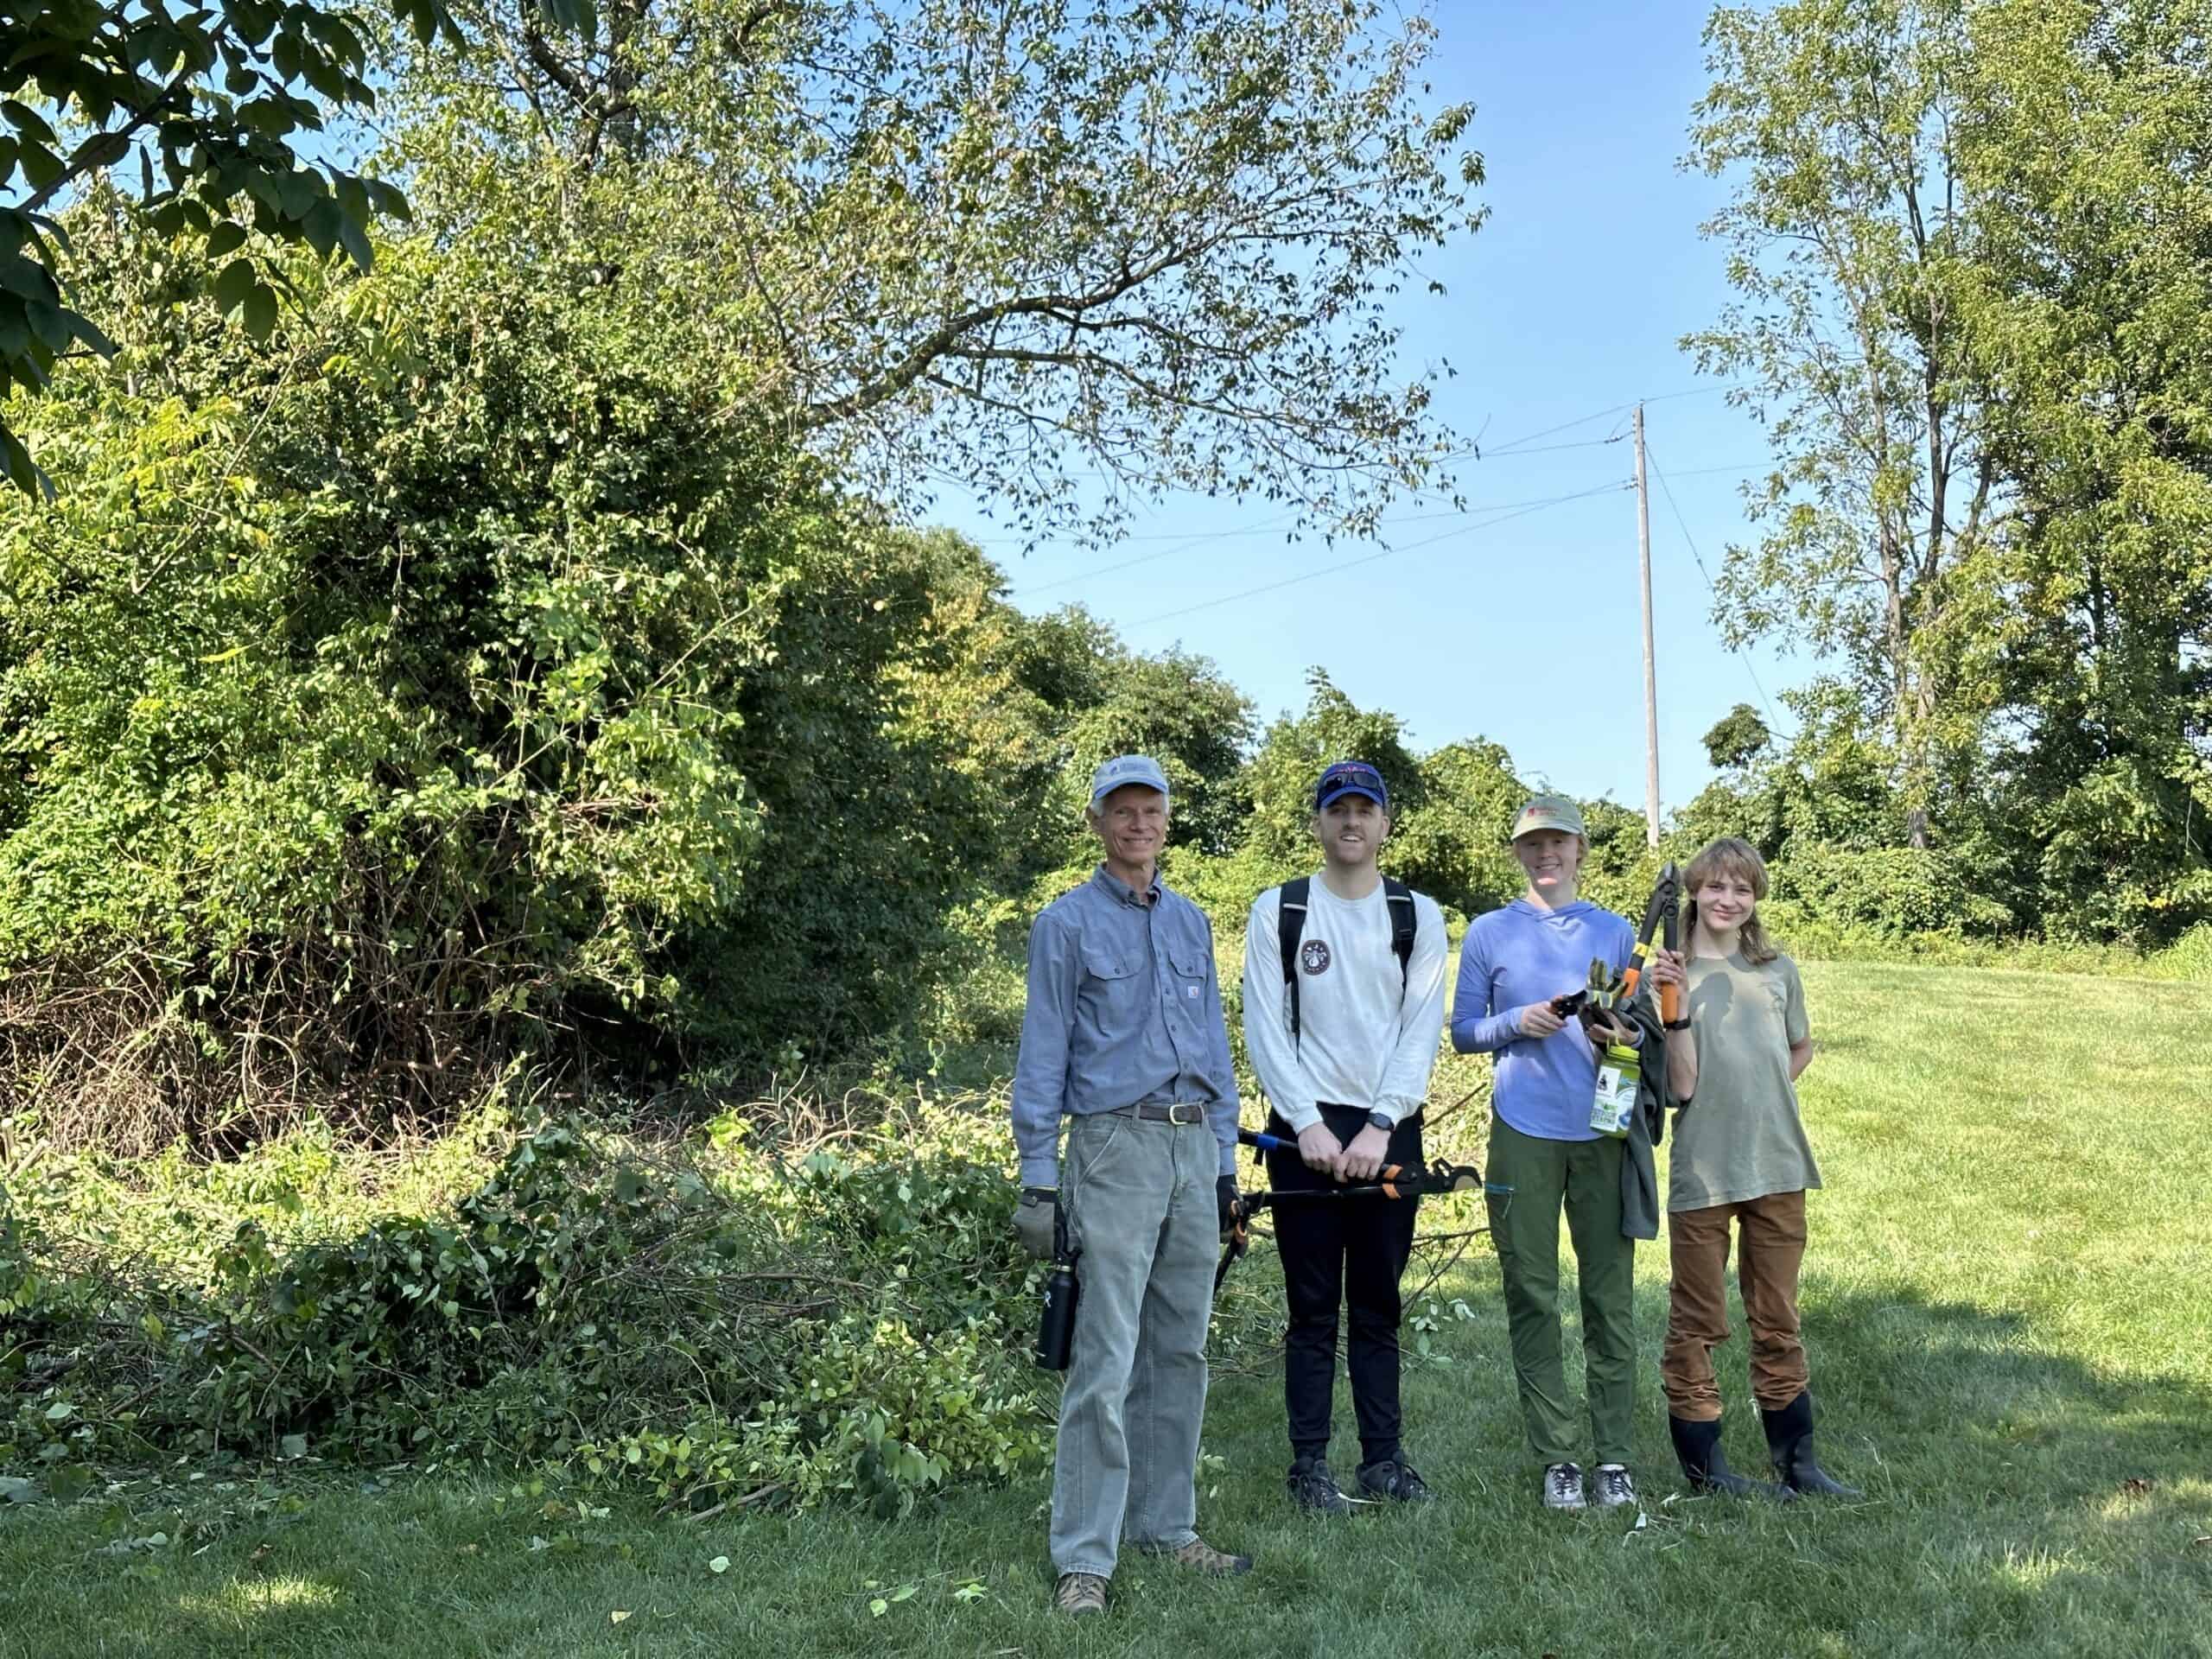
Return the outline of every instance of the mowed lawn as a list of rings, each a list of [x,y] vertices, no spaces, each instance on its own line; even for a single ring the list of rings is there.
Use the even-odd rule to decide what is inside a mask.
[[[120,1497],[0,1512],[0,1652],[10,1656],[978,1654],[1446,1655],[2212,1654],[2212,1071],[2201,991],[2184,985],[1898,966],[1811,964],[1806,975],[1821,1052],[1803,1093],[1827,1189],[1816,1196],[1803,1306],[1828,1465],[1869,1494],[1859,1506],[1751,1506],[1679,1496],[1655,1373],[1666,1299],[1663,1243],[1639,1252],[1640,1465],[1646,1517],[1541,1513],[1514,1403],[1493,1262],[1483,1240],[1440,1289],[1434,1361],[1408,1372],[1409,1446],[1445,1499],[1431,1509],[1312,1523],[1285,1508],[1279,1376],[1264,1367],[1217,1377],[1209,1415],[1200,1522],[1209,1538],[1259,1557],[1249,1579],[1198,1584],[1147,1560],[1126,1562],[1106,1618],[1071,1628],[1046,1614],[1042,1474],[1007,1490],[960,1491],[898,1523],[836,1513],[678,1522],[576,1492],[427,1475],[273,1474],[267,1482],[135,1483]],[[1740,1338],[1721,1353],[1738,1465],[1763,1460]],[[1480,1221],[1465,1199],[1424,1224],[1440,1232]],[[1341,1389],[1339,1467],[1357,1460]],[[1239,1272],[1274,1275],[1273,1257],[1257,1251]]]

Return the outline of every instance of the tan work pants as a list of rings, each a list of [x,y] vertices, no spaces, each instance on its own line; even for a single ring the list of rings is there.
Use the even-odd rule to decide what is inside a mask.
[[[1690,1421],[1711,1421],[1721,1416],[1721,1402],[1710,1352],[1731,1335],[1726,1313],[1726,1274],[1732,1219],[1740,1232],[1738,1276],[1751,1338],[1751,1372],[1753,1396],[1762,1409],[1778,1410],[1792,1402],[1808,1385],[1808,1366],[1799,1332],[1798,1280],[1807,1237],[1805,1194],[1802,1190],[1703,1209],[1670,1211],[1668,1219],[1672,1273],[1668,1331],[1660,1368],[1671,1416]]]

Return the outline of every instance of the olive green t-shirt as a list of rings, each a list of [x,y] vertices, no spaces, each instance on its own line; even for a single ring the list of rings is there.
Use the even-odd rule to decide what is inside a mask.
[[[1789,1071],[1789,1047],[1808,1037],[1808,1026],[1799,971],[1786,955],[1754,966],[1737,953],[1726,958],[1694,957],[1688,966],[1688,1010],[1697,1049],[1698,1079],[1693,1102],[1676,1117],[1669,1171],[1669,1210],[1695,1210],[1821,1186],[1821,1178],[1803,1127]]]

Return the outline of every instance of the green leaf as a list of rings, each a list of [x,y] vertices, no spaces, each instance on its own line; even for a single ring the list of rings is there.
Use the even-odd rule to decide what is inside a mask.
[[[25,139],[19,145],[19,159],[24,176],[35,190],[42,191],[61,179],[67,171],[66,163],[48,149],[35,142]]]
[[[294,220],[302,220],[318,202],[328,199],[321,176],[312,171],[296,168],[274,176],[277,201],[285,217]]]
[[[41,262],[19,255],[0,256],[0,289],[16,294],[29,301],[59,304],[60,296],[54,277]]]
[[[0,114],[20,133],[45,146],[54,146],[57,142],[55,132],[42,117],[18,100],[10,99],[0,102]]]
[[[111,359],[118,353],[118,346],[101,329],[80,314],[65,309],[62,315],[73,331],[76,339],[91,348],[104,359]]]
[[[411,212],[403,193],[395,187],[381,180],[371,178],[361,181],[373,209],[404,222],[411,222]]]
[[[284,1435],[280,1441],[280,1455],[288,1460],[306,1457],[308,1445],[307,1435],[300,1433]]]
[[[238,35],[249,44],[257,48],[264,41],[276,23],[280,9],[277,5],[259,3],[259,0],[224,0],[223,10]]]
[[[55,492],[49,478],[35,463],[24,446],[12,431],[0,425],[0,461],[3,461],[10,479],[23,493],[51,501],[55,499]]]
[[[372,270],[373,264],[373,251],[369,238],[361,223],[350,217],[341,217],[339,233],[340,241],[358,270],[365,274]]]
[[[56,354],[67,350],[74,338],[74,330],[70,322],[70,315],[58,305],[33,301],[25,306],[26,316],[37,339]]]
[[[327,258],[335,251],[345,223],[344,215],[336,201],[327,199],[315,204],[301,221],[301,232],[319,255]]]
[[[540,8],[556,27],[578,35],[588,35],[595,30],[595,8],[592,0],[540,0]]]
[[[213,292],[220,309],[226,314],[241,306],[256,286],[257,279],[254,265],[250,258],[242,257],[233,260],[218,275],[213,286]]]
[[[276,295],[265,285],[256,285],[245,302],[243,321],[247,334],[257,341],[266,340],[274,329],[277,311]]]
[[[211,260],[222,258],[231,254],[245,243],[249,233],[245,226],[234,221],[226,220],[217,225],[210,233],[206,251]]]

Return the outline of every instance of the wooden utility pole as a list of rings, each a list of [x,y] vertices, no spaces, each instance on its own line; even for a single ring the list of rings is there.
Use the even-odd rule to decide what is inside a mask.
[[[1644,688],[1647,748],[1646,806],[1648,845],[1656,849],[1660,839],[1660,800],[1653,600],[1643,404],[1639,403],[1634,410],[1633,425],[1641,580]]]

